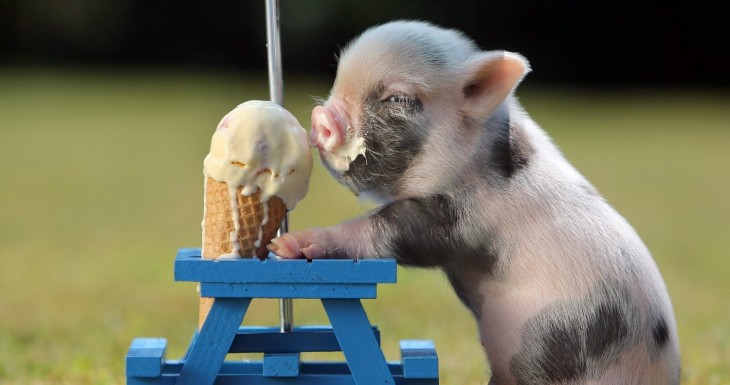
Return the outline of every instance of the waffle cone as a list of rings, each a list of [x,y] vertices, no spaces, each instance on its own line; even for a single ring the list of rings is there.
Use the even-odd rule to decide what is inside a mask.
[[[207,177],[206,182],[206,206],[203,227],[203,258],[212,259],[217,259],[222,256],[234,252],[234,246],[231,240],[231,233],[236,231],[234,208],[237,212],[238,222],[238,242],[239,250],[238,254],[242,257],[256,257],[263,258],[269,253],[266,247],[275,235],[286,212],[286,207],[282,200],[275,196],[269,199],[266,214],[258,192],[249,196],[245,196],[241,194],[243,187],[239,185],[236,192],[237,209],[231,206],[231,195],[229,187],[226,182],[219,182]],[[258,247],[254,244],[261,237],[260,243]],[[265,216],[268,216],[266,223],[262,225]]]
[[[247,197],[242,194],[243,186],[238,186],[235,193],[236,207],[232,207],[231,202],[232,198],[230,189],[227,183],[217,181],[207,176],[205,183],[205,213],[203,221],[203,238],[202,257],[206,259],[217,259],[224,255],[229,256],[235,252],[234,242],[238,243],[238,256],[265,258],[268,253],[267,246],[278,230],[287,210],[283,201],[275,196],[271,197],[268,202],[262,203],[260,199],[260,191]],[[201,297],[199,319],[199,325],[201,328],[214,299]],[[237,231],[237,237],[232,237],[232,233]],[[259,246],[255,245],[260,238]],[[237,220],[238,226],[233,222]],[[263,207],[267,204],[267,210]]]

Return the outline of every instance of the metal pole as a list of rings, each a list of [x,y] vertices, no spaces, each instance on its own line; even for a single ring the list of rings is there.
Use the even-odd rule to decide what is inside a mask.
[[[283,93],[283,82],[281,58],[281,52],[279,18],[279,0],[265,0],[266,6],[266,14],[268,65],[269,88],[271,101],[283,106],[284,102]],[[279,299],[279,305],[280,327],[280,332],[288,332],[292,331],[293,319],[293,305],[291,299]],[[280,226],[279,235],[288,232],[288,214],[286,214]]]

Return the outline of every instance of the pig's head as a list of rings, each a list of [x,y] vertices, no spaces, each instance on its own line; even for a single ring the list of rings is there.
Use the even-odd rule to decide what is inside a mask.
[[[313,110],[310,143],[318,148],[323,162],[333,176],[356,193],[386,201],[412,196],[422,196],[444,191],[458,178],[463,177],[471,159],[478,153],[490,151],[483,138],[489,136],[487,122],[511,95],[515,87],[529,70],[526,60],[517,54],[501,51],[480,51],[472,41],[457,31],[443,29],[424,22],[398,21],[369,29],[347,46],[340,55],[336,79],[328,99]]]

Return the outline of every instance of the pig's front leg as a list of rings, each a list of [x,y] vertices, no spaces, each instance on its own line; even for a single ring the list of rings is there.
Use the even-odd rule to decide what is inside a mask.
[[[456,213],[449,197],[439,195],[430,197],[405,199],[387,204],[371,216],[357,219],[327,228],[313,229],[285,234],[281,237],[274,239],[269,247],[275,254],[287,258],[348,258],[357,259],[395,257],[402,264],[421,266],[439,266],[444,264],[459,243],[455,233]]]
[[[309,259],[322,258],[340,258],[345,259],[378,258],[374,234],[374,230],[369,217],[362,217],[334,226],[326,228],[317,228],[288,233],[272,240],[268,248],[277,255],[284,258],[305,258]]]

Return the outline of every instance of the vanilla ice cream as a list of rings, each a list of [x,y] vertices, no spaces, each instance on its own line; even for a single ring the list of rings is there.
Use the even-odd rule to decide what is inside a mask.
[[[250,195],[261,189],[261,200],[265,202],[272,196],[278,196],[283,200],[289,210],[295,209],[296,204],[307,194],[312,167],[312,160],[306,132],[291,113],[275,103],[266,101],[249,101],[239,105],[221,120],[211,140],[210,151],[204,161],[204,175],[220,182],[226,182],[230,186],[244,186],[243,195]]]

